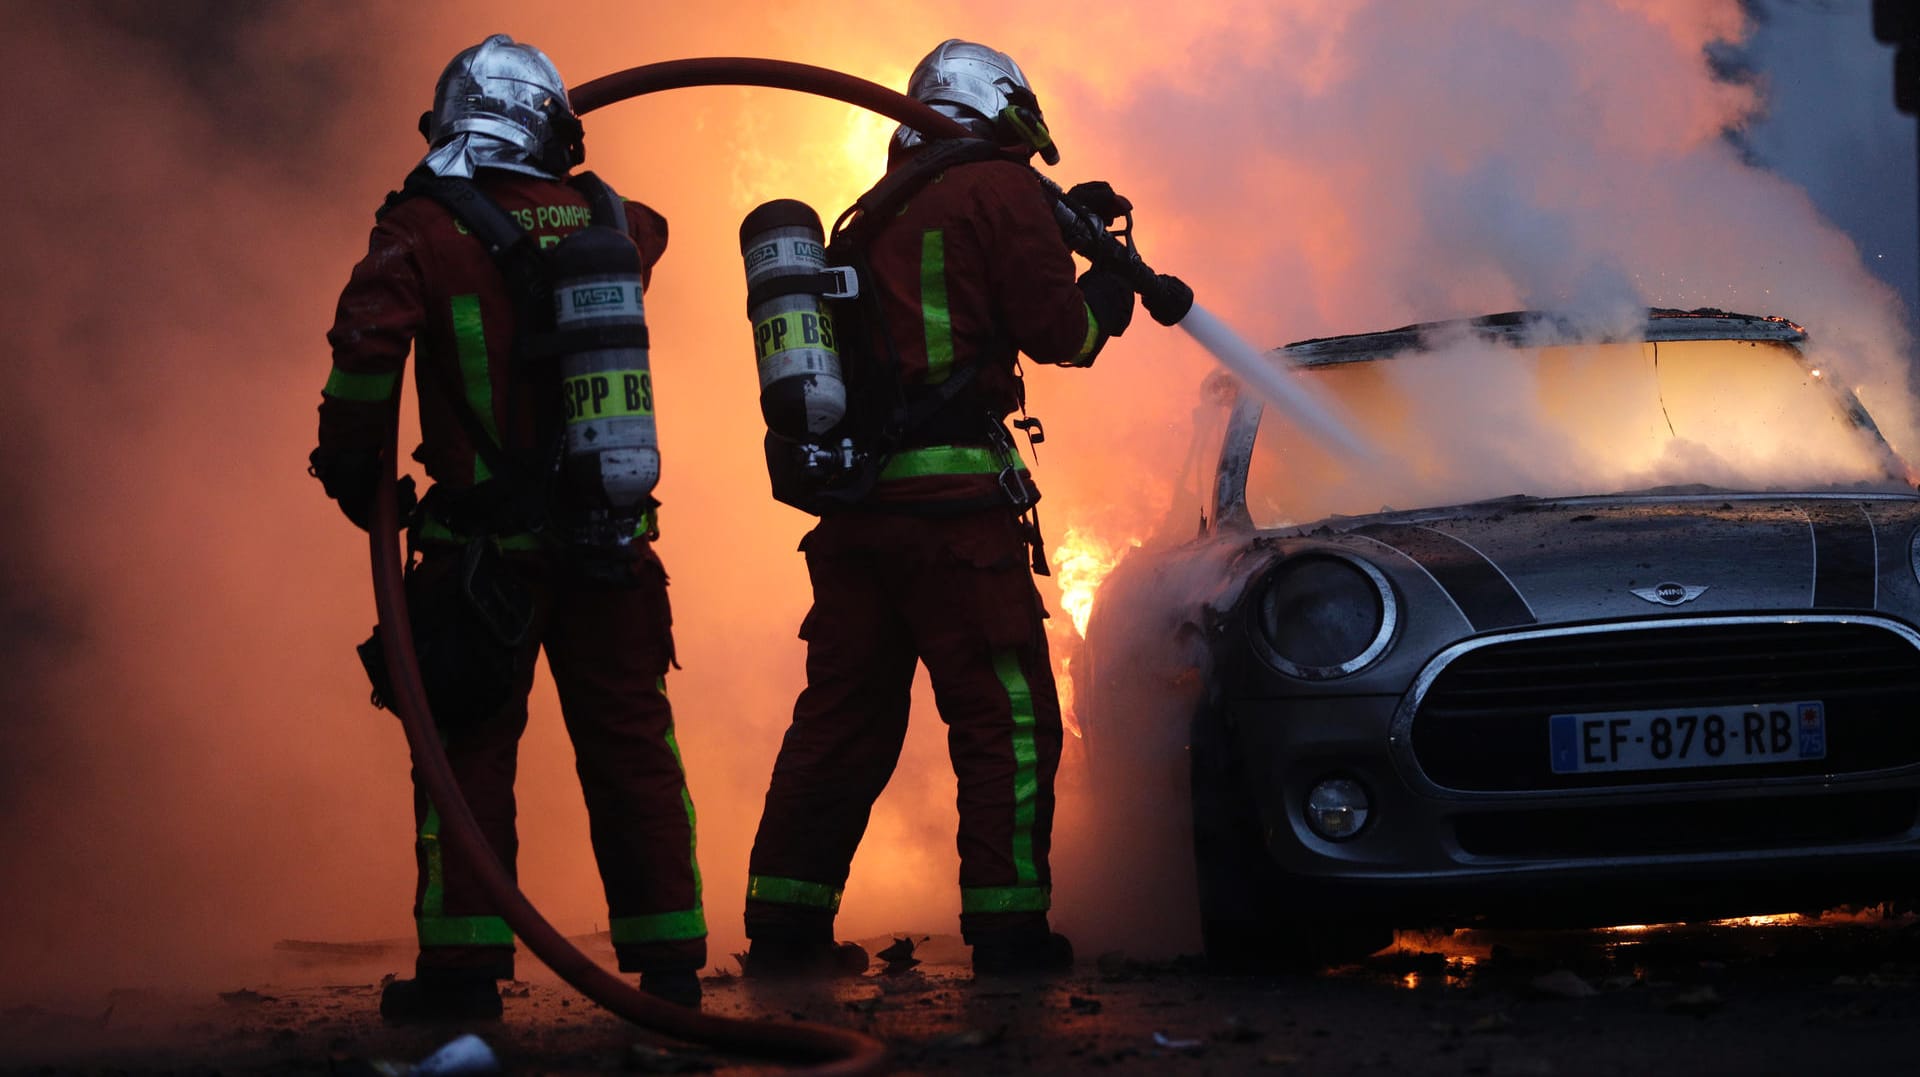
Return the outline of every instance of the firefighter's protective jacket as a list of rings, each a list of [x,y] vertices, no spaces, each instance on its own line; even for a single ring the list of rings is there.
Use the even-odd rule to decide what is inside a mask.
[[[445,387],[455,387],[504,449],[534,449],[540,408],[559,406],[540,394],[559,391],[551,378],[539,381],[510,363],[517,320],[499,267],[462,224],[431,198],[413,197],[394,204],[373,227],[367,254],[355,267],[341,296],[328,338],[334,361],[319,410],[319,445],[324,455],[339,457],[370,455],[384,449],[399,408],[401,378],[411,344],[417,355],[415,378],[423,443],[416,456],[434,482],[465,488],[489,476],[457,418]],[[586,197],[564,183],[511,172],[481,169],[475,183],[546,247],[589,224],[591,213]],[[667,221],[644,204],[625,201],[628,231],[641,252],[644,282],[667,246]]]
[[[988,415],[995,424],[1023,406],[1024,394],[1017,366],[1018,352],[1042,363],[1081,366],[1091,363],[1106,339],[1076,284],[1073,257],[1060,234],[1044,192],[1029,168],[1006,160],[958,164],[940,173],[913,195],[894,219],[882,223],[869,248],[870,284],[878,293],[888,338],[905,391],[942,383],[965,365],[978,365],[974,383],[890,462],[869,502],[876,507],[932,501],[991,501],[1006,463],[986,450]],[[1022,466],[1017,478],[1035,498],[1038,492]]]

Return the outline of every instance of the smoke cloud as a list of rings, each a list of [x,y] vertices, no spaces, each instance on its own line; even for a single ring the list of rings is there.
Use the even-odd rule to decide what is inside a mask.
[[[690,56],[759,55],[829,66],[894,86],[941,36],[974,37],[1012,52],[1035,82],[1066,155],[1056,179],[1108,178],[1138,205],[1140,250],[1258,345],[1529,306],[1560,306],[1604,320],[1641,305],[1710,306],[1794,317],[1867,396],[1897,446],[1915,446],[1901,308],[1802,189],[1754,164],[1722,136],[1766,107],[1759,87],[1716,80],[1706,50],[1747,32],[1734,0],[1564,0],[1560,3],[1107,5],[1099,13],[990,2],[810,13],[805,37],[765,30],[791,25],[787,7],[744,1],[673,13],[589,1],[550,18],[507,3],[296,7],[219,2],[149,6],[103,2],[19,11],[5,58],[44,107],[25,111],[6,171],[25,196],[9,281],[0,491],[15,508],[0,562],[0,626],[12,673],[0,693],[0,942],[13,994],[252,976],[277,938],[406,938],[412,870],[405,745],[391,716],[370,709],[353,649],[374,619],[363,542],[302,472],[328,362],[323,334],[376,207],[422,152],[414,123],[447,56],[495,31],[543,46],[574,83],[642,63]],[[745,212],[770,197],[802,198],[829,219],[879,175],[890,124],[839,105],[761,89],[678,90],[587,115],[589,167],[670,218],[673,238],[648,300],[663,447],[663,535],[683,669],[668,680],[697,808],[715,965],[738,948],[747,847],[803,667],[796,629],[810,599],[796,543],[809,521],[767,497],[736,235]],[[1088,373],[1029,368],[1030,409],[1048,423],[1038,465],[1049,537],[1084,528],[1109,543],[1191,535],[1200,485],[1189,475],[1210,361],[1187,340],[1141,319]],[[958,910],[952,785],[930,696],[922,684],[906,756],[855,862],[841,934],[953,930]],[[523,886],[564,932],[605,926],[570,750],[543,678],[519,778]],[[1058,925],[1142,953],[1190,944],[1160,922],[1101,923],[1124,864],[1099,843],[1111,790],[1095,786],[1079,743],[1063,777]],[[1185,863],[1172,855],[1139,866],[1178,900]]]

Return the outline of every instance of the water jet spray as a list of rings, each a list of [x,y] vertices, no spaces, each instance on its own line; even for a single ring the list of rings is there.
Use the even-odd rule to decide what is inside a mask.
[[[1255,349],[1216,316],[1196,304],[1193,289],[1178,277],[1157,272],[1143,260],[1131,239],[1131,221],[1118,233],[1108,231],[1108,223],[1076,202],[1056,184],[1044,176],[1038,178],[1054,202],[1056,219],[1069,246],[1093,263],[1116,270],[1131,285],[1154,320],[1165,326],[1180,326],[1224,366],[1271,403],[1280,406],[1307,430],[1355,459],[1363,461],[1375,459],[1376,451],[1353,432],[1334,405],[1286,376],[1276,363]]]

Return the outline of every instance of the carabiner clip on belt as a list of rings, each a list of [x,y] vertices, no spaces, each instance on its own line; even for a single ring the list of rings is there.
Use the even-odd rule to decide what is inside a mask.
[[[988,436],[992,447],[1002,466],[996,477],[999,487],[1015,510],[1025,510],[1034,502],[1025,483],[1020,480],[1018,467],[1019,457],[1010,435],[999,421],[990,419]]]

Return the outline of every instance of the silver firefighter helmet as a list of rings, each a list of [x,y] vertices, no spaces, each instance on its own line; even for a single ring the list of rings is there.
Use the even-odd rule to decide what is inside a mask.
[[[422,130],[431,148],[422,163],[437,175],[472,176],[474,168],[483,166],[557,178],[583,158],[580,125],[569,104],[563,80],[549,56],[534,46],[516,42],[506,34],[495,34],[457,54],[444,69],[435,87],[432,111],[422,117]]]
[[[921,60],[908,79],[907,94],[983,137],[1031,144],[1051,164],[1059,159],[1045,127],[1036,95],[1020,67],[1008,54],[985,45],[954,38],[942,42]],[[921,133],[903,124],[892,138],[896,151],[920,144]]]

